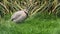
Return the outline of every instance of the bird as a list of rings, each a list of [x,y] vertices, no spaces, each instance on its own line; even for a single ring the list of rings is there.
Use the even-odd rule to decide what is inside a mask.
[[[17,23],[22,22],[27,18],[28,14],[28,10],[26,9],[22,9],[24,10],[20,10],[14,13],[13,14],[11,17],[11,21],[16,22]]]

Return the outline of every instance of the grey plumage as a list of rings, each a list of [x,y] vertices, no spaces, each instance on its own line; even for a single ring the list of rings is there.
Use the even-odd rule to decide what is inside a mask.
[[[29,11],[32,6],[27,6],[26,9],[21,10],[16,12],[11,16],[11,20],[14,22],[19,23],[17,22],[21,22],[27,18],[28,14]]]
[[[11,20],[14,22],[21,22],[27,18],[28,10],[24,9],[25,10],[18,11],[14,13],[11,17]]]

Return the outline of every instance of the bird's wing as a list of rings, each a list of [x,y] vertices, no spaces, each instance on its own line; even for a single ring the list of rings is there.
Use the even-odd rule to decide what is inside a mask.
[[[14,13],[11,18],[11,20],[15,20],[16,19],[20,16],[22,15],[18,13]]]
[[[18,21],[21,22],[22,21],[27,17],[22,15],[15,20],[16,22]]]

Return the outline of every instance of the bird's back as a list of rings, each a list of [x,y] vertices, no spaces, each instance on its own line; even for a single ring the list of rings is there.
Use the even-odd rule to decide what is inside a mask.
[[[18,11],[16,12],[12,15],[11,20],[12,18],[14,22],[20,22],[24,20],[27,16],[25,12],[23,11]]]

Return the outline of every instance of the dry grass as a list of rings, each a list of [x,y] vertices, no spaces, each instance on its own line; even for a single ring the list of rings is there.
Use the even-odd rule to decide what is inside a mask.
[[[51,0],[49,1],[49,0],[47,1],[47,0],[42,0],[40,1],[40,0],[29,0],[29,1],[28,0],[1,0],[1,2],[0,2],[0,6],[3,6],[1,7],[2,8],[2,10],[0,9],[1,13],[7,14],[8,13],[9,14],[9,13],[12,14],[13,12],[24,9],[28,7],[28,8],[31,8],[29,9],[29,15],[34,15],[35,13],[37,13],[37,12],[42,12],[45,11],[45,10],[48,11],[51,14],[51,13],[56,13],[57,12],[56,9],[58,6],[57,5],[59,4],[58,0],[54,0],[54,1]],[[53,5],[50,7],[50,5]],[[51,3],[51,4],[48,4]],[[37,7],[37,6],[39,6]],[[46,8],[48,8],[46,9]],[[50,2],[51,1],[51,2]],[[48,6],[49,5],[49,6]],[[60,6],[60,5],[59,6]]]

